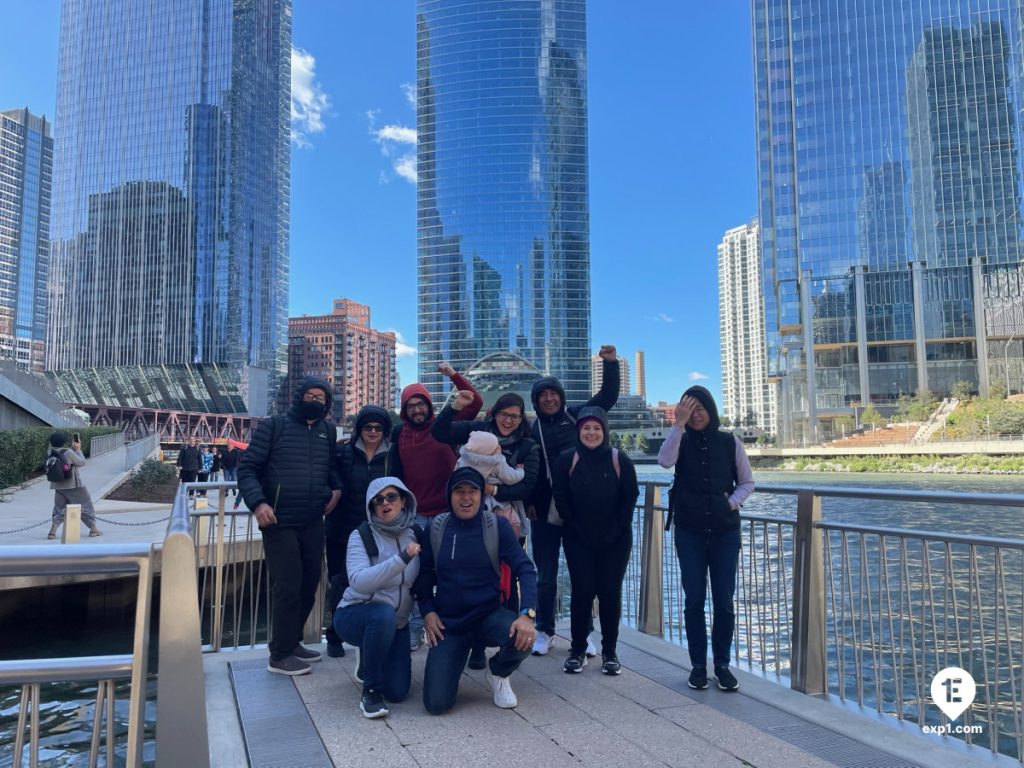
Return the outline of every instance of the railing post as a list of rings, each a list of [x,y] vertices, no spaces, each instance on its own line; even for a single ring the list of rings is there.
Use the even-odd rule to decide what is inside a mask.
[[[661,637],[663,633],[663,587],[662,583],[663,563],[663,516],[660,509],[661,488],[652,483],[645,483],[641,581],[638,610],[638,627],[641,632]]]
[[[67,504],[65,510],[65,519],[62,534],[62,544],[75,544],[80,542],[81,509],[81,505],[77,504]]]
[[[827,677],[825,635],[825,593],[822,531],[815,526],[821,519],[821,498],[811,488],[798,492],[797,521],[794,533],[793,594],[793,618],[791,660],[791,687],[795,690],[812,695],[827,693]]]
[[[224,523],[225,511],[224,495],[220,493],[214,534],[215,538],[214,581],[214,607],[211,645],[211,649],[215,652],[220,652],[222,645],[223,630],[225,607],[224,603],[225,559],[225,527]],[[207,497],[196,497],[196,508],[208,508],[208,503]]]

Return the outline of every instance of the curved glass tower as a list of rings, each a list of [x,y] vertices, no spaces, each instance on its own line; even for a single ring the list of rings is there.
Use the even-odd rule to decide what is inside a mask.
[[[284,370],[287,342],[291,0],[63,0],[55,129],[50,308],[47,367],[54,370],[223,363],[236,373],[251,413],[265,413],[273,378]]]
[[[1024,265],[1022,261],[1022,137],[1023,14],[1018,0],[880,0],[849,13],[844,6],[815,0],[753,0],[760,208],[770,377],[780,383],[779,426],[783,443],[817,442],[833,435],[835,421],[873,404],[886,411],[904,395],[948,395],[960,381],[984,395],[998,386],[1009,392],[1024,392]]]
[[[562,381],[570,402],[589,398],[589,336],[590,316],[586,69],[586,0],[419,0],[417,23],[418,226],[418,286],[420,379],[437,399],[442,393],[442,377],[436,373],[437,362],[448,360],[461,371],[490,352],[512,351]]]

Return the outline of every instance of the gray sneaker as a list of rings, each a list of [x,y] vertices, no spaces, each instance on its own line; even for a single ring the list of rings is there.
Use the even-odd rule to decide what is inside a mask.
[[[289,656],[280,660],[270,659],[267,667],[269,672],[291,676],[298,676],[308,674],[312,671],[309,664],[294,656]]]
[[[321,659],[321,652],[305,648],[300,642],[292,652],[292,656],[293,656],[307,663],[319,662]]]

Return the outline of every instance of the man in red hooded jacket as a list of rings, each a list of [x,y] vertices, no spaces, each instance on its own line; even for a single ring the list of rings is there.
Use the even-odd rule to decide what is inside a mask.
[[[421,383],[413,383],[404,388],[401,395],[400,424],[394,429],[388,461],[389,473],[402,480],[417,499],[416,521],[427,531],[432,519],[448,509],[447,482],[455,466],[457,456],[450,445],[436,440],[431,434],[431,427],[435,420],[435,412],[428,390]],[[473,420],[482,406],[482,398],[466,378],[456,372],[448,362],[441,362],[437,370],[450,379],[457,390],[467,390],[473,393],[473,400],[455,415],[456,420]],[[415,609],[410,621],[411,639],[414,651],[422,642],[423,621]]]

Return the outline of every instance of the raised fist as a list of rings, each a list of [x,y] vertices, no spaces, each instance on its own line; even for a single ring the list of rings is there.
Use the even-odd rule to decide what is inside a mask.
[[[617,360],[616,349],[614,345],[601,345],[598,355],[605,361],[613,361]]]
[[[449,362],[443,361],[438,364],[438,372],[444,375],[449,378],[452,378],[456,373],[454,369]]]

